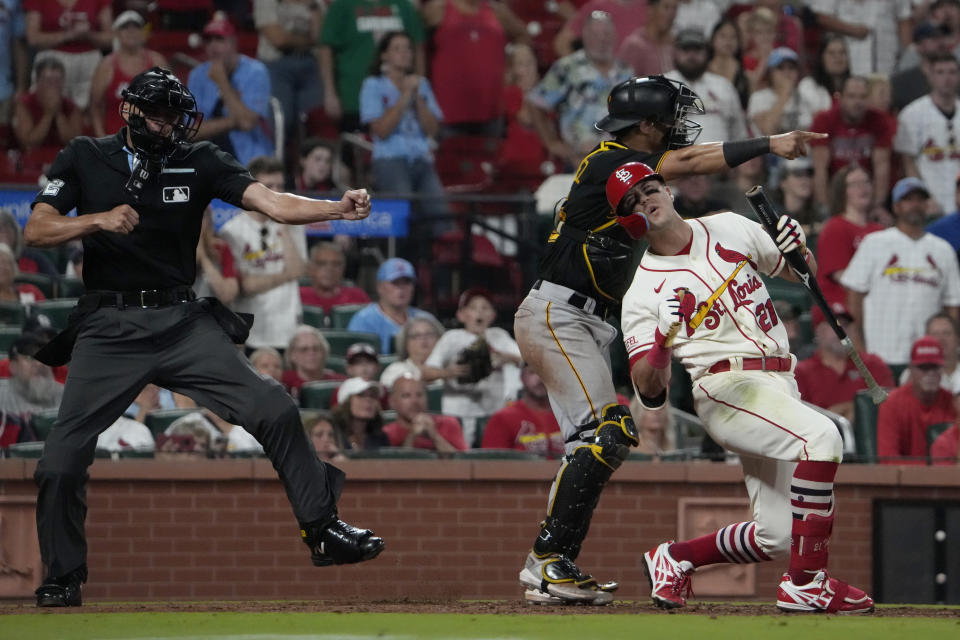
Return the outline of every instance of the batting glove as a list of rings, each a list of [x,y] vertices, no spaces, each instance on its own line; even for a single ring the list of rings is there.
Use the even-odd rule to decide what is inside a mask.
[[[661,348],[668,348],[672,347],[676,336],[680,329],[684,319],[680,309],[680,300],[674,298],[670,298],[665,300],[661,301],[658,311],[659,320],[655,335],[655,341]]]
[[[802,256],[806,254],[806,237],[801,225],[794,219],[787,215],[781,215],[777,223],[778,234],[776,240],[777,246],[782,254],[786,254],[799,248]]]

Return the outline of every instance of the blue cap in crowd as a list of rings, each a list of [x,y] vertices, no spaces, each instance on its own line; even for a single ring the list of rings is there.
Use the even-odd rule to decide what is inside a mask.
[[[778,47],[769,54],[767,66],[769,70],[777,67],[783,63],[789,61],[798,64],[799,60],[797,53],[788,47]]]
[[[917,177],[906,177],[899,180],[892,189],[892,201],[894,204],[915,191],[921,191],[925,196],[929,197],[930,193],[921,179]]]
[[[400,258],[391,258],[381,264],[377,272],[377,282],[392,281],[403,278],[415,279],[415,271],[413,265],[407,260]]]

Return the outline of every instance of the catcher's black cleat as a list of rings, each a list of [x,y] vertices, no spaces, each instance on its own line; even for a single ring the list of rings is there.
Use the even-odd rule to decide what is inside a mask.
[[[49,578],[35,591],[37,607],[69,607],[82,605],[81,586],[85,578],[84,572],[75,571],[65,577],[54,579]]]
[[[367,529],[358,529],[334,517],[332,521],[318,525],[306,525],[301,528],[301,538],[311,549],[311,560],[315,566],[325,566],[357,563],[373,559],[380,554],[386,543]]]

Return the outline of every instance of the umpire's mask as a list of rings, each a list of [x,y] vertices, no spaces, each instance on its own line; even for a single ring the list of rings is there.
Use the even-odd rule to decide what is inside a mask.
[[[153,163],[158,163],[162,166],[173,152],[183,143],[189,142],[196,136],[204,115],[196,109],[196,100],[190,91],[169,71],[160,67],[153,67],[135,77],[122,93],[121,116],[129,128],[130,136],[135,152]]]

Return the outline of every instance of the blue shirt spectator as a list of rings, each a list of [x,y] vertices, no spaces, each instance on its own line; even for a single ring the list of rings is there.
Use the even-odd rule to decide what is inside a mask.
[[[945,240],[952,246],[955,251],[960,251],[960,210],[943,216],[931,223],[926,227],[926,231]]]
[[[428,139],[418,119],[415,105],[410,105],[402,114],[394,130],[385,139],[374,135],[373,159],[385,158],[432,159]],[[361,122],[366,125],[382,117],[386,111],[401,99],[402,92],[387,75],[383,75],[367,76],[362,85],[360,103]],[[416,94],[422,98],[426,106],[437,120],[442,120],[442,113],[437,103],[428,80],[421,77]]]
[[[372,303],[357,312],[351,319],[347,329],[351,331],[375,333],[381,338],[381,354],[393,353],[391,339],[409,319],[419,317],[434,318],[430,313],[411,306],[414,292],[415,270],[411,263],[401,258],[392,258],[382,263],[377,273],[377,284],[378,302]]]
[[[263,63],[238,52],[234,26],[218,11],[203,30],[209,60],[192,70],[187,84],[197,101],[197,107],[205,115],[197,138],[211,140],[223,149],[231,153],[244,165],[256,156],[274,156],[274,151],[269,122],[271,87],[268,69]]]

